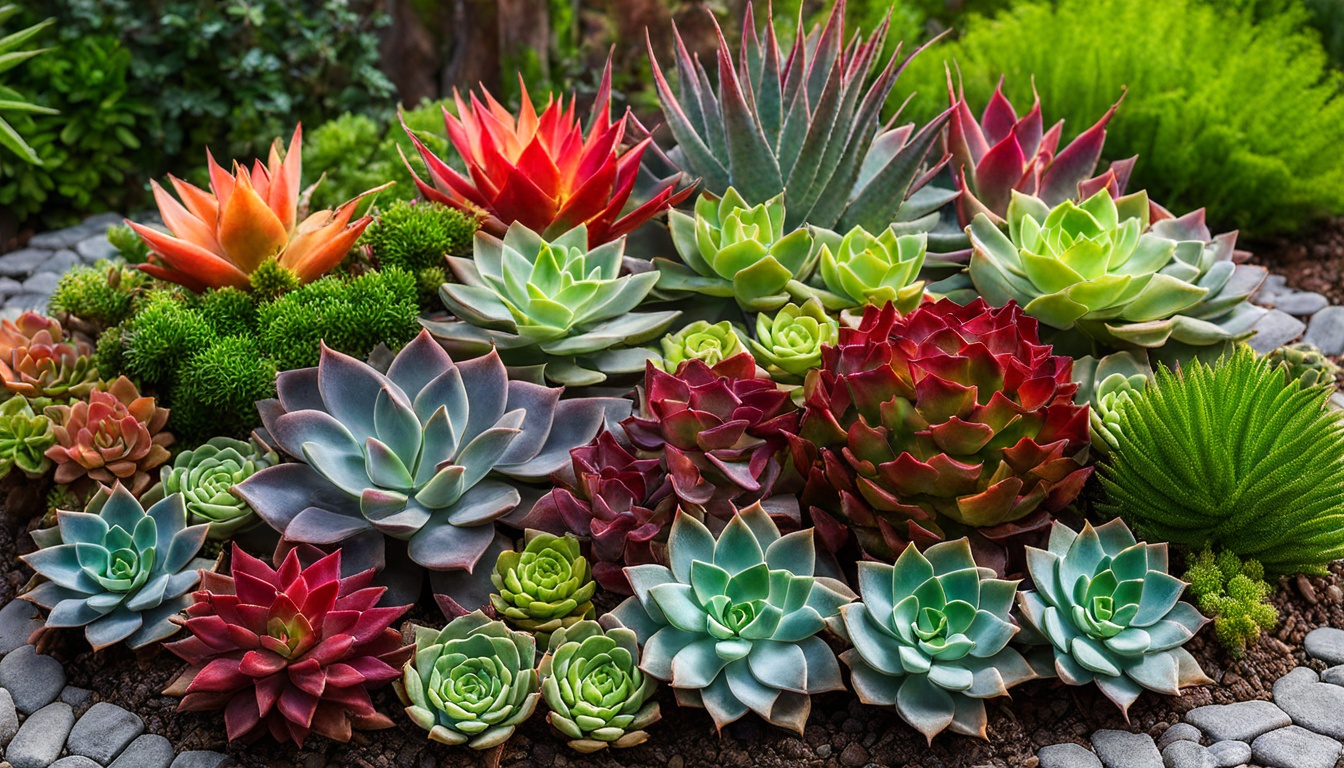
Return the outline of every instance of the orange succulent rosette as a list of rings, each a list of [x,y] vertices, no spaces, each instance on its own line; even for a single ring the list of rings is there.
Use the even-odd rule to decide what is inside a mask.
[[[92,390],[88,400],[48,407],[45,414],[52,419],[56,444],[45,452],[57,465],[55,483],[66,485],[78,482],[85,478],[110,486],[119,479],[137,498],[146,490],[154,479],[150,472],[170,459],[168,448],[174,441],[174,435],[163,430],[169,415],[168,409],[158,407],[154,398],[143,396],[129,379],[122,375],[103,390]]]

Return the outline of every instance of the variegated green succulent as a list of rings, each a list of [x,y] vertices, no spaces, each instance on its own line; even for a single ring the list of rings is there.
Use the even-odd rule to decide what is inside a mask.
[[[669,373],[675,373],[682,363],[692,359],[697,359],[712,367],[726,359],[746,351],[742,341],[746,333],[727,320],[712,324],[702,319],[689,324],[677,332],[664,336],[660,341],[662,356],[658,366]]]
[[[161,468],[161,480],[142,497],[144,504],[152,504],[168,494],[183,493],[190,521],[194,524],[209,524],[209,539],[229,540],[237,533],[253,526],[260,522],[250,506],[242,499],[231,492],[233,487],[257,472],[278,462],[279,458],[275,452],[262,449],[253,443],[225,437],[215,437],[194,449],[179,452],[172,465]]]
[[[579,541],[571,535],[557,536],[528,529],[523,552],[507,551],[500,554],[491,578],[497,592],[491,595],[491,601],[497,614],[516,628],[533,633],[541,644],[547,643],[552,632],[593,616],[594,608],[591,600],[597,585],[592,579],[587,559],[581,555]]]
[[[913,310],[923,298],[925,282],[918,279],[924,263],[927,246],[927,234],[901,234],[894,224],[875,236],[857,226],[844,235],[824,229],[815,230],[816,237],[822,243],[818,270],[806,286],[796,282],[790,285],[791,292],[800,300],[815,296],[828,310],[836,311],[869,305],[882,306],[890,301],[902,314]]]
[[[783,535],[758,503],[734,515],[716,541],[706,525],[681,512],[673,524],[668,544],[669,567],[641,564],[625,569],[635,594],[606,616],[635,632],[644,648],[641,669],[662,680],[669,681],[681,705],[705,707],[719,729],[752,710],[772,724],[802,733],[810,712],[811,694],[844,688],[835,655],[818,634],[833,615],[856,595],[840,581],[815,575],[815,554],[812,529]]]
[[[547,720],[569,739],[568,746],[582,753],[596,752],[608,747],[623,748],[645,743],[649,736],[643,729],[660,719],[659,703],[651,700],[657,681],[638,667],[640,656],[638,641],[634,632],[617,626],[605,630],[597,621],[585,620],[551,634],[549,650],[540,663],[541,693],[549,709]]]
[[[1023,621],[1048,641],[1054,657],[1054,667],[1061,680],[1070,685],[1097,684],[1101,691],[1125,712],[1144,689],[1177,696],[1183,687],[1210,683],[1193,656],[1182,647],[1208,621],[1194,606],[1180,600],[1187,584],[1168,573],[1167,545],[1139,543],[1122,520],[1116,519],[1097,527],[1087,523],[1080,534],[1060,523],[1054,523],[1047,549],[1027,548],[1027,564],[1036,589],[1017,595]]]
[[[697,199],[693,216],[674,209],[669,212],[669,225],[675,246],[684,264],[662,259],[653,260],[660,274],[657,291],[663,297],[672,298],[689,293],[734,300],[746,311],[772,311],[789,302],[789,283],[806,280],[813,274],[819,255],[819,244],[807,227],[786,229],[783,193],[756,205],[748,204],[736,189],[729,187],[720,199],[706,192]]]
[[[1334,385],[1340,368],[1313,345],[1305,342],[1301,342],[1277,348],[1266,355],[1267,359],[1282,370],[1289,380],[1297,380],[1307,387],[1323,384]]]
[[[1117,352],[1097,360],[1091,357],[1084,357],[1074,361],[1073,378],[1080,383],[1075,399],[1076,403],[1089,405],[1090,434],[1092,445],[1101,455],[1106,456],[1116,447],[1121,425],[1120,410],[1143,394],[1154,375],[1146,355],[1141,352]]]
[[[21,395],[15,395],[0,403],[0,479],[7,477],[12,470],[17,469],[30,478],[36,478],[46,473],[52,466],[52,461],[43,454],[56,442],[50,421],[46,416],[34,412],[28,399]]]
[[[201,579],[201,570],[214,570],[215,561],[195,557],[206,537],[207,525],[189,526],[183,497],[176,493],[145,509],[120,482],[110,490],[101,487],[83,512],[57,510],[57,527],[32,533],[40,549],[21,558],[44,580],[22,597],[49,610],[46,627],[82,627],[89,642],[96,650],[124,641],[133,649],[163,640],[178,631],[179,625],[170,620],[191,603],[190,592]]]
[[[441,630],[420,626],[415,626],[415,655],[406,663],[401,681],[393,683],[410,719],[429,732],[429,739],[450,745],[463,745],[480,750],[495,747],[510,739],[517,726],[532,716],[540,695],[537,671],[533,667],[536,648],[532,635],[511,630],[502,622],[492,620],[479,611],[457,617]]]
[[[762,313],[757,316],[756,338],[747,340],[751,353],[775,381],[786,384],[801,384],[808,371],[820,367],[822,345],[835,345],[838,335],[838,322],[828,314],[816,298],[807,300],[802,306],[792,303],[787,304],[772,316]]]
[[[652,271],[623,275],[625,238],[620,238],[589,250],[587,229],[582,224],[548,242],[521,223],[513,223],[502,240],[481,232],[476,235],[473,258],[447,257],[456,282],[442,284],[440,296],[457,320],[425,323],[450,353],[462,361],[497,350],[506,364],[517,366],[545,364],[545,378],[571,387],[602,383],[610,375],[640,373],[651,354],[638,346],[660,336],[679,315],[679,311],[633,312],[659,280],[659,274]]]
[[[875,562],[859,562],[858,573],[861,601],[841,607],[841,615],[828,622],[855,646],[839,656],[851,669],[854,688],[863,703],[890,708],[930,740],[946,728],[963,735],[985,738],[987,718],[983,699],[1007,695],[1010,687],[1037,676],[1024,656],[1008,644],[1019,630],[1010,617],[1018,582],[998,580],[991,569],[977,567],[967,538],[932,545],[922,554],[914,545],[906,548],[893,566]]]

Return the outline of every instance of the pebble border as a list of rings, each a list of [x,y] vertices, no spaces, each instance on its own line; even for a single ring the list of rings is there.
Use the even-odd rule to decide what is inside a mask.
[[[25,311],[44,311],[61,275],[75,266],[90,265],[117,255],[117,249],[109,243],[106,236],[108,229],[122,223],[122,216],[114,213],[96,215],[73,227],[35,235],[23,249],[0,256],[0,317],[14,318]]]

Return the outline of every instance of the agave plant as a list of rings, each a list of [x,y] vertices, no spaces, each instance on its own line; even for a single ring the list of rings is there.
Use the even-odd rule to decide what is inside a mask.
[[[701,180],[704,190],[721,197],[734,187],[750,205],[759,205],[783,193],[789,231],[805,224],[846,231],[857,225],[876,232],[895,221],[920,222],[925,230],[937,222],[936,213],[955,193],[912,197],[941,167],[942,161],[923,174],[921,168],[948,118],[946,113],[915,132],[913,126],[886,129],[879,114],[905,64],[898,45],[885,65],[881,62],[887,30],[885,22],[868,41],[857,35],[845,44],[844,2],[837,2],[823,28],[808,35],[799,28],[788,56],[780,49],[772,23],[759,35],[750,12],[745,13],[740,58],[720,35],[717,57],[718,85],[716,89],[704,68],[689,54],[674,26],[678,88],[674,92],[650,47],[654,79],[665,118],[678,145],[669,159]]]
[[[837,657],[818,635],[854,594],[843,582],[814,574],[816,557],[811,529],[782,535],[760,505],[752,505],[731,519],[716,542],[709,529],[689,515],[679,514],[672,527],[669,543],[670,567],[643,564],[626,569],[635,593],[605,618],[634,631],[644,649],[640,667],[650,675],[670,683],[681,705],[705,707],[719,729],[752,711],[774,725],[802,733],[811,710],[811,694],[843,689]]]
[[[773,317],[763,314],[757,315],[756,338],[747,340],[751,353],[775,381],[786,384],[801,384],[808,371],[820,367],[823,345],[835,345],[838,335],[838,322],[826,313],[820,302],[810,298],[801,307],[792,303],[785,305]]]
[[[1008,211],[1008,235],[986,216],[977,216],[968,230],[974,247],[969,273],[978,291],[995,306],[1016,300],[1031,315],[1056,331],[1057,343],[1092,352],[1123,348],[1156,348],[1173,341],[1196,347],[1245,339],[1263,311],[1246,303],[1268,274],[1264,268],[1234,263],[1235,232],[1211,238],[1201,211],[1149,225],[1149,210],[1145,192],[1118,201],[1103,189],[1080,203],[1067,200],[1052,208],[1039,199],[1014,192]]]
[[[604,630],[597,622],[585,620],[551,634],[549,650],[540,662],[541,694],[549,709],[547,720],[569,739],[568,745],[580,753],[592,753],[608,748],[625,748],[644,743],[649,737],[643,729],[660,719],[659,703],[651,700],[657,681],[639,668],[640,652],[635,632],[619,627]]]
[[[233,546],[230,575],[206,573],[185,619],[178,619],[192,635],[165,646],[190,665],[164,693],[183,697],[178,712],[222,710],[229,741],[252,742],[268,733],[280,744],[291,740],[301,747],[312,733],[342,742],[350,741],[353,729],[391,728],[393,721],[375,709],[368,691],[396,678],[414,649],[403,645],[400,633],[389,627],[411,606],[377,607],[385,589],[372,586],[373,570],[341,579],[341,551],[305,561],[297,549],[290,551],[276,569]]]
[[[1327,384],[1333,386],[1340,371],[1339,367],[1314,346],[1304,341],[1274,349],[1266,356],[1270,363],[1280,369],[1289,380],[1299,381],[1306,387]]]
[[[58,321],[34,312],[25,312],[15,320],[6,319],[0,322],[0,381],[9,392],[42,403],[86,397],[98,384],[98,372],[92,360],[93,350],[89,343],[68,337]]]
[[[557,536],[534,530],[527,530],[523,552],[509,551],[500,554],[491,578],[496,590],[491,596],[491,602],[497,614],[514,627],[532,633],[539,643],[547,643],[553,632],[594,616],[594,607],[591,599],[598,586],[591,578],[588,562],[581,554],[578,540],[570,535]]]
[[[1104,174],[1093,176],[1100,161],[1108,123],[1119,106],[1118,100],[1098,121],[1059,151],[1063,123],[1062,119],[1045,132],[1039,97],[1036,93],[1031,110],[1021,119],[1002,91],[1002,79],[977,123],[959,86],[955,93],[948,73],[948,93],[952,108],[946,141],[952,164],[953,177],[962,194],[957,198],[957,210],[962,226],[968,226],[981,213],[997,224],[1004,225],[1014,191],[1039,198],[1052,207],[1069,200],[1083,200],[1102,190],[1117,198],[1124,194],[1136,158],[1113,162]]]
[[[689,324],[675,333],[668,334],[660,340],[661,354],[658,366],[668,373],[674,373],[688,360],[697,359],[712,367],[729,358],[745,352],[746,348],[742,341],[746,333],[727,320],[712,324],[702,319]]]
[[[1100,476],[1107,497],[1101,508],[1130,522],[1142,536],[1198,550],[1209,546],[1260,562],[1270,574],[1323,573],[1330,563],[1344,557],[1344,416],[1326,406],[1332,388],[1301,386],[1245,346],[1211,365],[1196,360],[1175,371],[1162,367],[1143,395],[1120,410],[1116,445]]]
[[[41,161],[36,153],[4,118],[3,113],[42,114],[46,115],[59,114],[56,110],[39,106],[29,101],[16,91],[5,86],[3,78],[0,78],[0,145],[30,163],[41,166]],[[6,62],[4,69],[9,69],[48,50],[28,48],[29,41],[55,22],[51,18],[19,30],[0,35],[0,59]],[[5,32],[3,24],[23,11],[23,5],[6,4],[0,6],[0,32]]]
[[[93,482],[109,485],[115,482],[125,483],[133,495],[140,496],[153,482],[151,473],[170,459],[169,447],[175,440],[174,435],[163,430],[170,412],[158,406],[153,397],[143,396],[128,378],[121,376],[105,388],[90,392],[89,398],[66,405],[49,406],[45,413],[52,421],[56,441],[45,454],[56,463],[55,482],[64,485]]]
[[[810,374],[805,385],[806,404],[798,438],[792,439],[796,464],[809,475],[804,497],[820,526],[831,527],[828,518],[835,515],[851,527],[864,550],[876,558],[891,559],[910,542],[930,543],[955,532],[972,530],[1000,542],[1047,525],[1051,514],[1070,504],[1087,480],[1088,411],[1071,401],[1078,386],[1070,380],[1072,361],[1038,342],[1036,322],[1014,305],[991,310],[982,299],[962,307],[945,298],[901,317],[891,305],[867,308],[858,329],[841,328],[837,346],[823,348],[823,367]]]
[[[601,398],[558,399],[561,391],[510,379],[496,353],[456,364],[425,330],[394,357],[385,375],[362,362],[323,347],[318,367],[281,373],[277,381],[278,399],[261,404],[262,418],[270,437],[286,452],[302,461],[264,468],[233,488],[265,521],[291,541],[325,545],[347,542],[347,558],[361,567],[387,564],[388,541],[401,542],[390,554],[411,560],[387,575],[407,580],[397,587],[418,593],[414,565],[455,574],[437,584],[447,596],[485,604],[493,555],[478,569],[483,554],[509,549],[507,540],[496,532],[495,521],[510,513],[527,514],[519,483],[540,482],[569,461],[568,450],[591,440],[605,421],[618,419],[630,409],[627,401]]]
[[[659,183],[646,201],[622,215],[636,183],[642,156],[652,141],[650,137],[623,151],[621,147],[626,128],[626,116],[614,122],[610,118],[611,65],[609,61],[588,119],[587,136],[575,115],[575,98],[550,101],[539,117],[525,91],[516,117],[484,91],[485,105],[473,94],[469,108],[455,91],[456,115],[443,109],[449,139],[467,167],[467,174],[461,174],[431,152],[411,129],[402,124],[428,169],[428,184],[407,163],[424,198],[483,216],[482,228],[500,237],[515,221],[551,240],[576,227],[585,226],[589,245],[595,247],[623,236],[690,195],[694,188],[675,190],[676,178]]]
[[[1182,647],[1208,621],[1193,606],[1179,600],[1187,584],[1168,574],[1167,545],[1139,543],[1122,520],[1116,519],[1096,528],[1086,523],[1081,533],[1055,522],[1047,549],[1028,548],[1026,561],[1037,590],[1019,593],[1018,602],[1023,620],[1036,632],[1045,637],[1053,650],[1055,671],[1068,685],[1085,685],[1092,682],[1128,716],[1128,708],[1145,688],[1175,697],[1183,687],[1210,683],[1192,655]]]
[[[897,225],[882,229],[877,237],[857,226],[843,236],[829,230],[817,229],[815,233],[822,245],[819,258],[819,268],[809,284],[792,283],[789,290],[800,300],[815,296],[826,309],[833,311],[865,306],[892,303],[902,312],[912,311],[923,299],[925,282],[917,279],[924,264],[928,238],[926,234],[900,234]]]
[[[680,311],[634,312],[660,278],[656,271],[622,276],[624,237],[589,250],[587,230],[582,224],[548,242],[520,223],[512,224],[502,241],[478,233],[473,259],[449,256],[448,263],[458,281],[443,284],[439,295],[458,320],[424,323],[457,359],[470,359],[497,349],[507,365],[545,364],[545,377],[562,385],[579,386],[602,383],[608,375],[638,373],[651,355],[637,346],[658,337],[680,315]]]
[[[317,279],[336,266],[349,251],[372,220],[369,216],[350,222],[361,199],[391,185],[371,189],[336,209],[312,212],[299,221],[301,205],[302,127],[298,126],[287,150],[282,150],[278,138],[272,145],[267,163],[257,160],[250,171],[236,162],[230,174],[208,154],[210,192],[171,176],[170,181],[181,203],[154,181],[150,183],[162,218],[170,234],[127,220],[126,224],[139,234],[151,251],[150,262],[137,266],[154,277],[178,284],[199,293],[209,288],[231,287],[250,290],[250,274],[272,259],[303,283]]]
[[[1143,394],[1153,376],[1153,372],[1145,354],[1131,352],[1118,352],[1096,360],[1088,356],[1075,361],[1074,378],[1080,385],[1074,402],[1089,405],[1090,434],[1093,448],[1106,457],[1118,444],[1118,434],[1120,430],[1120,411]]]
[[[33,531],[39,550],[20,557],[43,581],[21,597],[49,610],[46,627],[83,627],[88,642],[96,651],[122,641],[136,649],[168,638],[180,628],[170,620],[191,603],[188,594],[202,578],[201,574],[214,569],[214,561],[195,557],[205,540],[206,526],[189,526],[182,496],[173,495],[146,509],[119,482],[110,489],[100,487],[83,512],[57,510],[57,528]]]
[[[149,503],[165,495],[179,493],[183,495],[190,520],[195,524],[209,524],[209,539],[226,540],[260,522],[248,504],[231,492],[235,485],[262,469],[278,463],[279,459],[275,452],[259,448],[256,444],[225,437],[216,437],[193,449],[180,452],[171,464],[160,469],[160,482],[144,494],[143,501]]]
[[[672,297],[690,293],[722,298],[733,298],[746,311],[767,311],[777,309],[789,301],[789,285],[810,278],[819,257],[819,245],[808,228],[802,227],[786,231],[783,193],[756,205],[749,205],[735,189],[730,187],[720,199],[705,193],[696,200],[694,216],[675,210],[669,212],[669,225],[674,243],[684,265],[662,258],[653,260],[660,274],[658,284],[659,294]]]
[[[465,745],[479,751],[499,746],[511,737],[517,726],[532,716],[540,695],[538,673],[533,667],[536,645],[532,635],[516,631],[478,611],[455,618],[442,631],[422,626],[415,626],[415,654],[405,665],[401,681],[394,684],[411,720],[429,733],[429,739],[450,745]]]
[[[983,699],[1007,695],[1010,687],[1037,676],[1022,654],[1008,645],[1019,630],[1010,616],[1018,582],[995,580],[993,570],[977,567],[967,538],[933,545],[922,553],[915,547],[907,547],[893,566],[872,562],[858,563],[858,577],[862,601],[840,607],[840,615],[829,620],[831,627],[854,644],[839,657],[851,668],[854,689],[863,703],[890,708],[930,740],[945,729],[964,735],[986,738],[987,718]]]
[[[0,404],[0,481],[16,469],[29,478],[39,478],[53,466],[51,461],[44,452],[55,443],[50,419],[35,412],[27,398],[17,394]]]

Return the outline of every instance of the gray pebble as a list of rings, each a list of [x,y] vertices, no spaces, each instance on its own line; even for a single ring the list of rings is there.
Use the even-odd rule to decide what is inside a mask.
[[[88,708],[92,701],[92,692],[87,689],[80,687],[67,685],[62,690],[59,696],[59,700],[69,704],[78,716],[82,715]]]
[[[74,722],[74,715],[69,705],[56,701],[29,716],[5,750],[5,759],[15,768],[47,768],[60,754],[66,738]]]
[[[59,282],[59,275],[49,272],[38,272],[24,282],[22,287],[24,292],[50,295],[54,290]]]
[[[1344,352],[1344,307],[1332,306],[1321,310],[1312,316],[1303,340],[1317,347],[1325,354],[1329,356],[1337,356]]]
[[[1197,743],[1188,741],[1175,741],[1161,753],[1165,768],[1216,768],[1215,761],[1206,748]]]
[[[1234,768],[1249,763],[1253,757],[1252,749],[1248,743],[1237,741],[1221,741],[1213,744],[1208,748],[1209,754],[1213,757],[1218,768]]]
[[[1202,741],[1203,736],[1199,729],[1188,723],[1177,723],[1166,730],[1158,740],[1157,745],[1160,750],[1164,750],[1171,744],[1178,741],[1185,741],[1198,743]]]
[[[1321,673],[1321,678],[1322,682],[1344,687],[1344,665],[1340,665],[1328,669]]]
[[[1275,296],[1272,303],[1279,310],[1295,316],[1309,316],[1329,305],[1327,298],[1318,293],[1293,291],[1295,292],[1282,293]]]
[[[1261,735],[1252,743],[1253,759],[1265,768],[1335,768],[1341,752],[1341,744],[1332,739],[1296,726],[1290,726]]]
[[[1306,667],[1296,667],[1273,685],[1275,703],[1300,726],[1336,739],[1344,739],[1344,688],[1318,682],[1319,678],[1316,672]]]
[[[1259,701],[1250,701],[1226,705],[1210,705],[1197,708],[1186,714],[1186,721],[1198,727],[1211,741],[1235,740],[1249,743],[1261,734],[1293,724],[1291,718],[1271,702]]]
[[[80,263],[79,257],[74,251],[68,250],[63,250],[55,253],[44,263],[35,270],[36,273],[53,273],[59,276]]]
[[[118,252],[117,248],[110,243],[105,234],[82,240],[76,247],[79,257],[87,263],[92,263],[115,256]]]
[[[1083,746],[1072,743],[1066,743],[1043,747],[1037,754],[1039,768],[1103,768],[1101,760],[1092,752]]]
[[[9,277],[0,277],[0,295],[9,295],[21,291],[21,283]]]
[[[60,759],[52,764],[50,768],[103,768],[99,763],[87,757],[76,755],[72,755]]]
[[[1278,309],[1274,309],[1265,314],[1252,328],[1257,332],[1247,343],[1258,352],[1265,353],[1282,346],[1299,338],[1307,327],[1302,321]],[[1344,345],[1344,337],[1340,341]]]
[[[43,626],[35,606],[27,600],[14,599],[0,609],[0,654],[7,654],[19,647],[28,644],[28,640],[32,633]]]
[[[1094,749],[1106,768],[1164,768],[1163,759],[1153,739],[1146,734],[1137,734],[1115,730],[1101,730],[1093,734],[1091,738]]]
[[[7,690],[0,688],[0,753],[4,752],[2,748],[11,741],[19,729],[18,715],[12,697]]]
[[[30,247],[54,250],[73,247],[82,240],[104,233],[111,227],[121,223],[122,216],[115,213],[105,213],[96,215],[73,227],[35,235],[29,242]]]
[[[145,725],[139,716],[111,703],[99,702],[92,707],[76,723],[69,736],[67,745],[71,753],[91,758],[105,765],[120,754],[133,740],[144,732]]]
[[[15,310],[17,314],[26,311],[44,311],[49,298],[47,294],[25,292],[8,298],[5,303],[5,308]]]
[[[189,751],[179,754],[171,764],[171,768],[220,768],[225,765],[232,762],[227,755],[211,751]]]
[[[0,256],[0,275],[15,278],[24,277],[35,271],[39,266],[50,258],[52,252],[33,247],[29,247]]]
[[[4,687],[11,693],[18,711],[25,714],[33,713],[56,700],[66,681],[66,675],[60,663],[55,659],[48,656],[36,654],[33,646],[25,645],[9,653],[0,662],[0,687]]]
[[[1321,627],[1309,633],[1305,640],[1304,646],[1309,655],[1330,665],[1344,665],[1344,630],[1331,627]]]
[[[171,744],[165,737],[155,734],[145,734],[135,739],[108,768],[169,768],[173,761],[175,752]]]

